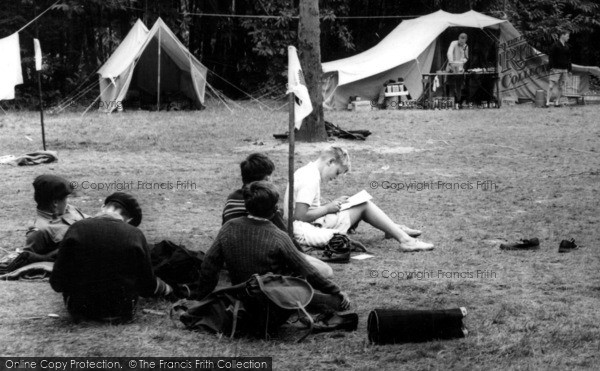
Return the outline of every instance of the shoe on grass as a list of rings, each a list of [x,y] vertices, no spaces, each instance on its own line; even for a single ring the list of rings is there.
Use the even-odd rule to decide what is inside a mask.
[[[331,314],[322,315],[318,316],[315,320],[313,328],[314,333],[326,332],[338,330],[349,331],[347,332],[354,331],[357,329],[359,317],[356,313],[341,314],[335,313],[329,313]]]
[[[521,242],[501,244],[500,247],[501,250],[537,250],[540,248],[539,243],[539,239],[537,238],[534,238],[530,239],[525,239],[521,240]]]
[[[559,253],[564,253],[572,251],[578,249],[578,245],[575,244],[574,239],[569,240],[562,240],[559,246]]]
[[[405,225],[403,225],[397,224],[397,226],[411,237],[415,238],[420,236],[422,233],[422,231],[417,229],[413,229]],[[390,234],[386,233],[385,234],[384,239],[391,239],[393,238]]]
[[[401,251],[406,252],[420,251],[424,251],[433,250],[434,246],[433,244],[418,240],[419,239],[415,239],[410,242],[401,243],[400,247]]]

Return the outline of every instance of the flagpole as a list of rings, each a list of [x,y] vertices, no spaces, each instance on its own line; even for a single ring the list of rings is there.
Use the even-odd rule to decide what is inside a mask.
[[[294,205],[294,163],[295,141],[295,96],[293,92],[289,92],[289,101],[288,105],[289,109],[289,133],[288,137],[289,147],[288,163],[289,171],[288,177],[289,181],[288,204],[288,231],[290,238],[294,239],[293,227]]]
[[[313,110],[309,95],[295,47],[288,46],[288,92],[289,125],[288,138],[289,146],[288,165],[289,169],[288,204],[288,233],[292,239],[294,236],[293,226],[294,212],[294,166],[295,144],[295,130],[300,128],[303,119]]]

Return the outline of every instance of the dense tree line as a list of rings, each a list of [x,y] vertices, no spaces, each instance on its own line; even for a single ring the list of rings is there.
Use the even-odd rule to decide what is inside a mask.
[[[25,84],[18,88],[18,99],[7,103],[25,107],[36,103],[32,40],[37,26],[45,58],[43,77],[45,99],[54,102],[77,88],[87,78],[108,58],[135,21],[140,17],[149,28],[159,16],[168,24],[192,53],[214,73],[208,77],[212,85],[233,97],[242,97],[240,91],[228,84],[225,79],[245,91],[258,95],[282,92],[284,88],[287,59],[287,45],[297,45],[299,0],[61,0],[55,4],[56,0],[4,0],[0,12],[0,37],[6,37],[20,28],[42,11],[53,5],[52,10],[20,34]],[[472,9],[500,18],[505,17],[515,25],[536,48],[547,51],[553,35],[560,27],[571,30],[575,62],[582,64],[600,65],[600,0],[432,0],[405,1],[391,0],[320,0],[322,61],[327,61],[345,57],[368,49],[389,33],[404,18],[382,18],[393,16],[408,18],[425,14],[441,9],[451,12],[462,12]],[[251,16],[268,16],[259,19]]]

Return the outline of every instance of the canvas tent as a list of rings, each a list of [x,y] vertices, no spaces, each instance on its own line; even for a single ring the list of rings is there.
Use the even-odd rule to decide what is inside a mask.
[[[379,43],[370,49],[349,58],[323,63],[323,83],[324,107],[332,109],[346,109],[350,96],[360,96],[363,100],[376,98],[383,83],[388,80],[403,77],[406,85],[413,98],[418,98],[423,94],[422,73],[431,73],[438,38],[447,29],[453,27],[479,28],[497,44],[497,67],[499,74],[499,99],[510,97],[516,100],[520,97],[533,98],[537,89],[546,90],[548,85],[547,56],[532,48],[508,20],[497,19],[474,11],[457,14],[440,11],[410,20],[404,21]],[[580,91],[586,91],[590,72],[600,77],[600,69],[596,67],[588,67],[573,65],[573,72],[581,75]]]
[[[158,98],[158,88],[160,84],[160,95],[170,92],[180,92],[192,100],[196,105],[203,104],[206,84],[207,68],[198,61],[177,38],[165,23],[159,18],[155,23],[151,30],[148,30],[141,20],[138,20],[113,54],[99,70],[101,100],[99,106],[101,110],[112,111],[124,100],[129,90],[135,88]]]

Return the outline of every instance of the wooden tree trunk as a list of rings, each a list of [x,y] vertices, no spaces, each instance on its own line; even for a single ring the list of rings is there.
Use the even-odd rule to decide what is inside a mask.
[[[299,5],[299,17],[298,40],[300,55],[300,60],[313,107],[313,112],[305,119],[303,124],[296,137],[300,141],[314,142],[321,141],[325,141],[327,137],[324,123],[322,102],[323,103],[321,76],[322,74],[320,44],[320,30],[319,9],[318,0],[300,0]]]

